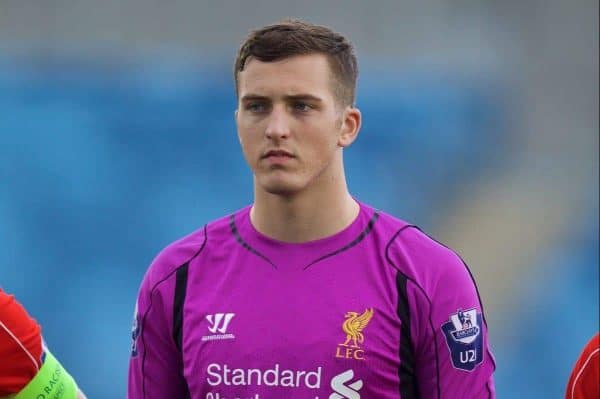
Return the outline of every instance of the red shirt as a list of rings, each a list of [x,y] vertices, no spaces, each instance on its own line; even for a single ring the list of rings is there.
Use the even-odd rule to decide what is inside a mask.
[[[19,392],[37,373],[41,365],[42,346],[41,329],[35,320],[31,318],[21,304],[16,301],[12,295],[8,295],[0,289],[0,397]]]
[[[596,334],[588,343],[583,350],[575,365],[569,380],[566,393],[566,399],[595,399],[600,398],[600,334]]]

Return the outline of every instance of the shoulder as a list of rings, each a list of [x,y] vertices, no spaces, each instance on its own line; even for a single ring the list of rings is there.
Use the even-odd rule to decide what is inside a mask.
[[[405,264],[410,260],[415,261],[419,263],[424,262],[431,263],[433,268],[435,264],[455,263],[457,261],[462,262],[459,256],[451,249],[442,243],[433,238],[416,225],[407,221],[401,219],[382,211],[376,211],[379,215],[376,228],[378,232],[385,240],[385,246],[386,256],[390,257],[392,262],[397,267],[401,267],[393,261],[403,260]]]
[[[444,279],[449,283],[463,281],[465,277],[470,277],[470,273],[462,259],[454,250],[433,238],[416,225],[397,218],[384,212],[380,212],[380,228],[386,238],[385,251],[385,257],[388,264],[414,282],[426,289],[429,285],[432,289],[439,279]]]
[[[231,239],[231,217],[237,213],[237,211],[233,213],[212,221],[201,228],[173,242],[160,251],[151,263],[146,274],[145,279],[149,285],[154,285],[174,274],[177,270],[214,246],[226,239]]]
[[[600,333],[598,333],[590,339],[583,349],[577,361],[574,371],[580,372],[582,369],[585,373],[586,370],[593,370],[592,374],[595,374],[600,365]]]
[[[31,377],[41,365],[42,349],[41,329],[37,322],[31,317],[27,311],[13,296],[6,293],[0,289],[0,359],[0,390],[17,385],[19,389],[25,386]],[[35,364],[31,362],[35,359]]]
[[[583,354],[589,356],[590,354],[597,353],[600,347],[600,333],[596,333],[596,335],[592,337],[592,338],[586,345],[584,349]]]
[[[144,279],[147,285],[154,286],[170,276],[179,268],[193,258],[202,251],[207,239],[207,229],[208,225],[205,226],[173,242],[160,251],[151,263],[147,271]]]
[[[585,346],[579,356],[571,373],[568,383],[566,395],[567,399],[576,398],[598,397],[598,388],[597,378],[600,367],[600,333],[597,333]]]

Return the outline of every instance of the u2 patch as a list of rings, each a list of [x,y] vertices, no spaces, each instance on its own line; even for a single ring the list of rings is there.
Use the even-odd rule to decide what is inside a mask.
[[[453,366],[458,369],[467,371],[471,371],[478,365],[482,363],[483,359],[484,336],[482,330],[482,318],[481,313],[474,309],[463,311],[460,309],[454,314],[450,315],[449,321],[443,324],[442,327],[451,356]]]

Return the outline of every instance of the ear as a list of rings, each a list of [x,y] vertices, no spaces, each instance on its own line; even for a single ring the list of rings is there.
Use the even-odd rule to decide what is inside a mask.
[[[238,114],[238,110],[237,108],[234,112],[234,117],[236,125],[236,129],[239,142],[241,143],[241,137],[239,133],[239,129]]]
[[[362,118],[361,113],[359,109],[351,106],[349,106],[343,111],[342,120],[340,134],[338,140],[338,146],[345,148],[351,145],[356,139],[358,135],[361,126]]]

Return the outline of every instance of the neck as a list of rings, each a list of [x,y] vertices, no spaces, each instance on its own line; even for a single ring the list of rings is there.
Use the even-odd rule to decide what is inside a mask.
[[[315,182],[300,192],[285,196],[266,192],[255,183],[255,201],[250,213],[251,221],[255,228],[264,235],[281,241],[295,243],[306,242],[320,239],[336,234],[351,224],[359,213],[359,205],[348,192],[343,169],[337,178],[316,179],[321,180],[321,184]]]

